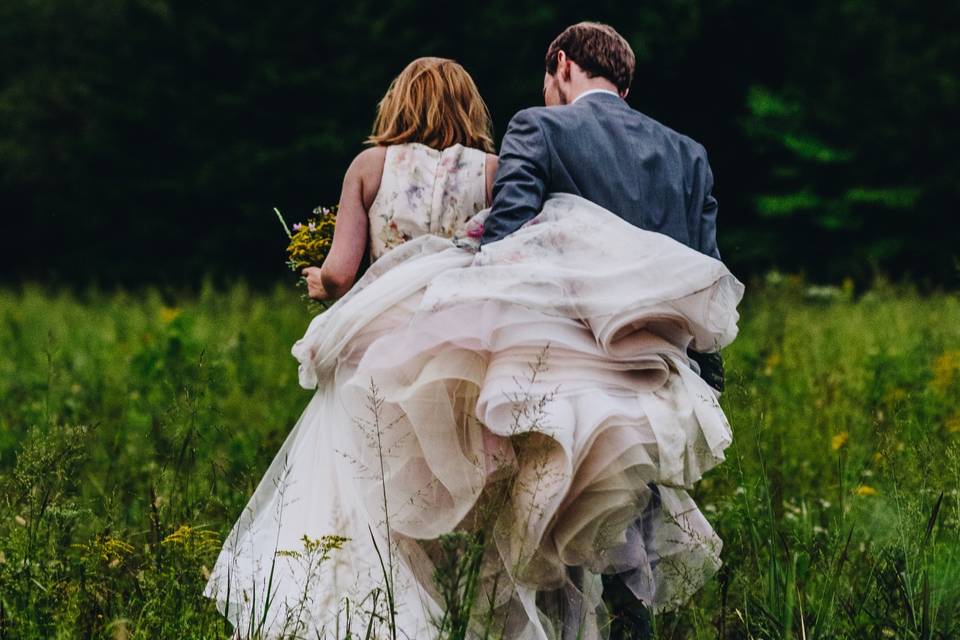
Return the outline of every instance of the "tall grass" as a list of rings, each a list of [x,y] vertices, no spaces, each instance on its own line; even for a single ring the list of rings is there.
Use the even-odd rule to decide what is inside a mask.
[[[201,591],[223,539],[311,394],[298,386],[289,347],[301,334],[309,318],[294,289],[255,294],[240,284],[221,292],[207,286],[198,295],[174,299],[149,290],[142,294],[52,293],[36,286],[0,292],[0,638],[228,638],[230,630]],[[948,638],[960,635],[960,303],[956,295],[923,296],[881,283],[860,298],[845,289],[808,288],[796,278],[774,278],[748,291],[738,341],[727,350],[728,390],[721,399],[735,433],[728,459],[702,481],[693,495],[724,540],[722,572],[682,610],[653,619],[657,638]],[[452,569],[443,575],[450,598],[446,633],[464,634],[477,547],[471,539],[453,537],[445,542]]]

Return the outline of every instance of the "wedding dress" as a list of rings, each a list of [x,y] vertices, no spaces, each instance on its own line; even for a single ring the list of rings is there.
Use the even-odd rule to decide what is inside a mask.
[[[735,338],[743,285],[720,263],[665,236],[635,228],[610,212],[574,195],[552,193],[538,217],[504,240],[477,249],[485,212],[484,153],[458,145],[439,152],[417,143],[388,147],[380,191],[370,211],[372,265],[349,293],[311,323],[292,351],[298,360],[300,384],[317,390],[279,451],[225,543],[204,592],[243,634],[254,630],[264,637],[343,637],[348,632],[386,637],[435,638],[451,603],[442,576],[457,562],[455,530],[482,542],[474,565],[472,633],[493,626],[491,637],[525,639],[606,637],[600,575],[614,573],[655,612],[680,606],[719,569],[721,542],[686,491],[721,460],[732,435],[714,390],[701,380],[686,357],[687,346],[703,351],[726,346]]]

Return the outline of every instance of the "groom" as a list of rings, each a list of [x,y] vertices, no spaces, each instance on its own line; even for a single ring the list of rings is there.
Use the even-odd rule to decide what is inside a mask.
[[[576,194],[613,212],[631,224],[646,230],[659,232],[711,257],[720,258],[716,237],[717,200],[712,196],[713,178],[704,146],[635,110],[625,102],[634,73],[635,56],[628,42],[612,26],[586,21],[566,28],[548,47],[543,92],[546,107],[524,108],[511,119],[501,145],[491,211],[486,221],[481,245],[501,240],[537,215],[550,191]],[[701,376],[718,391],[723,391],[723,363],[719,354],[690,351],[688,355],[699,367]]]
[[[625,101],[634,74],[635,56],[628,42],[610,26],[585,21],[567,28],[551,43],[546,54],[543,93],[546,107],[527,108],[513,116],[502,142],[491,211],[486,220],[481,245],[489,244],[508,236],[539,213],[548,192],[564,192],[578,195],[607,209],[639,228],[662,233],[713,258],[720,258],[716,240],[717,200],[712,196],[713,178],[704,146],[631,108]],[[604,597],[616,615],[610,639],[650,636],[649,614],[615,576],[604,576]],[[701,376],[718,391],[723,389],[723,367],[719,353],[687,352],[699,365]],[[647,509],[658,509],[658,488],[652,484],[653,498]]]

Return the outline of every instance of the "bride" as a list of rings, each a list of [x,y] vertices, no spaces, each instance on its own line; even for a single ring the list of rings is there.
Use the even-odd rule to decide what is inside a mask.
[[[614,576],[653,612],[678,608],[719,569],[721,542],[686,491],[720,460],[732,436],[714,391],[692,369],[685,350],[722,347],[735,339],[742,286],[721,263],[660,234],[640,230],[595,204],[570,194],[551,194],[538,217],[503,240],[478,248],[496,166],[488,112],[470,76],[452,60],[421,57],[401,72],[380,102],[371,143],[346,172],[333,245],[323,267],[304,270],[313,298],[339,298],[294,345],[301,386],[317,389],[225,541],[205,590],[243,638],[444,637],[458,630],[461,636],[530,639],[607,637],[609,624],[601,576]],[[373,264],[356,280],[366,250]]]

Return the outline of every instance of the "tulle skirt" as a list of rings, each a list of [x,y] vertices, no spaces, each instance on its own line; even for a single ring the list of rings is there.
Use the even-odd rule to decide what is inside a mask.
[[[418,237],[378,259],[351,292],[314,320],[293,349],[302,386],[317,390],[270,466],[223,547],[205,592],[234,624],[267,637],[339,637],[372,623],[374,637],[387,637],[391,623],[403,638],[435,638],[453,592],[473,603],[472,629],[493,625],[497,635],[510,638],[599,638],[605,636],[600,574],[614,574],[654,612],[680,607],[720,566],[721,541],[686,491],[722,459],[732,435],[714,390],[700,379],[686,355],[687,347],[710,352],[734,340],[743,285],[722,264],[663,235],[637,229],[606,210],[573,195],[551,195],[537,219],[505,239],[476,250],[476,220],[463,238]],[[450,576],[459,566],[475,589],[464,594]]]

